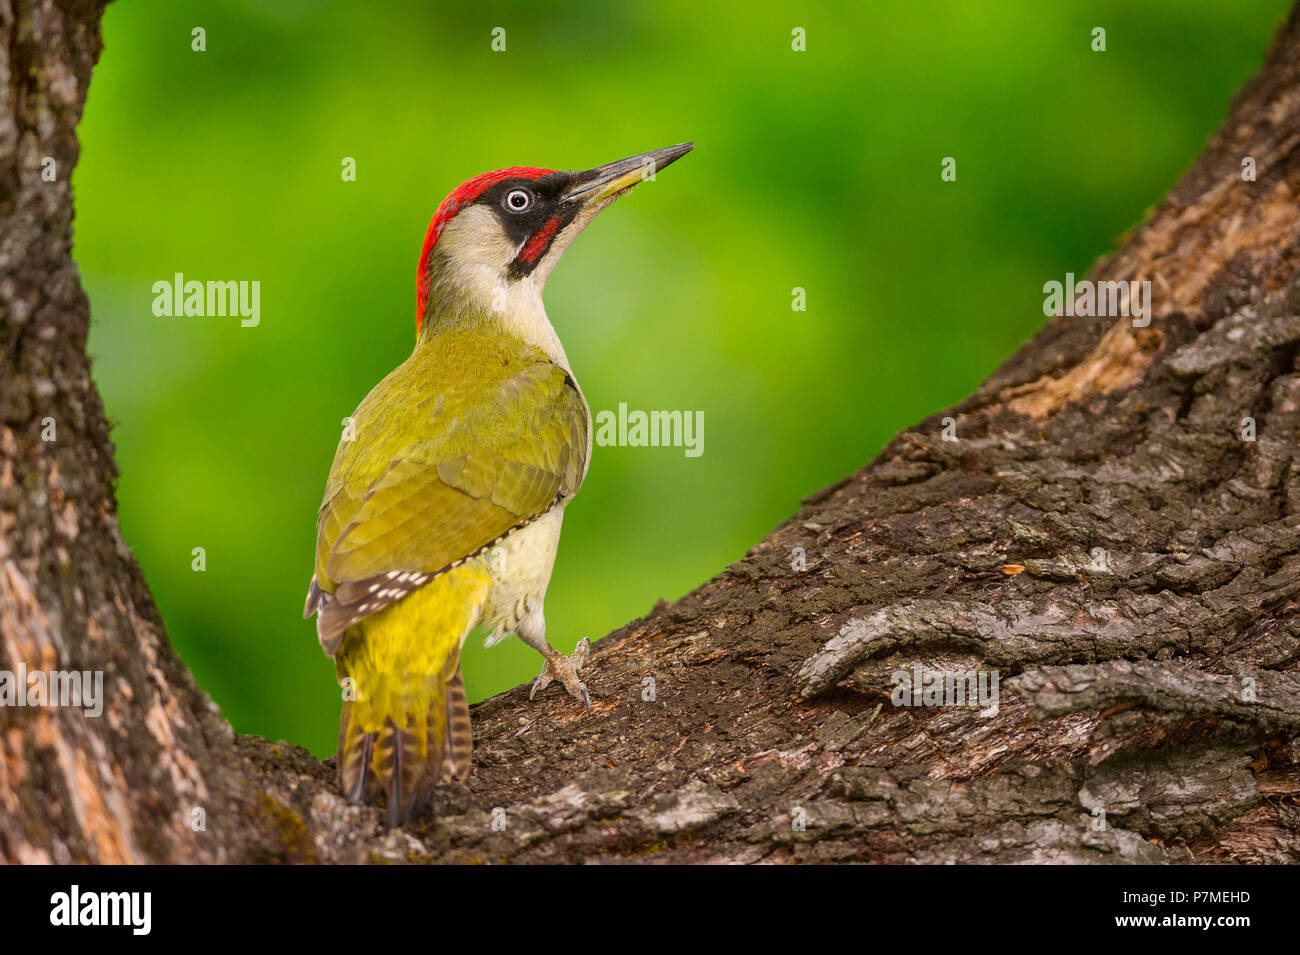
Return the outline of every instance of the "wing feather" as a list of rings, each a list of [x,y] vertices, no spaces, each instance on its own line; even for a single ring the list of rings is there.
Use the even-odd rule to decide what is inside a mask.
[[[415,379],[439,372],[416,360],[419,350],[409,360],[368,397],[354,415],[357,439],[339,446],[318,519],[316,574],[307,607],[317,611],[321,643],[331,654],[348,625],[400,599],[438,575],[481,552],[576,493],[585,474],[590,442],[590,412],[570,374],[534,351],[502,361],[496,380],[476,382],[478,400],[451,391],[417,404],[416,409],[391,407],[391,396],[403,393],[403,371]],[[381,452],[377,470],[373,452]]]

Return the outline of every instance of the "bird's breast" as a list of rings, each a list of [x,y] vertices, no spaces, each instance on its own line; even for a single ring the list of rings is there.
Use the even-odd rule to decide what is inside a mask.
[[[490,574],[490,586],[482,623],[489,632],[488,645],[493,645],[517,629],[520,622],[530,615],[541,611],[557,552],[565,505],[561,503],[483,552],[481,557]]]

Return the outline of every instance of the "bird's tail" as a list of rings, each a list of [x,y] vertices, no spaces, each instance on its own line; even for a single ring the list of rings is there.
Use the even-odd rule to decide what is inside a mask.
[[[337,767],[340,790],[354,804],[372,802],[384,793],[389,827],[402,825],[440,782],[465,778],[469,773],[472,741],[469,714],[459,660],[460,643],[476,620],[486,585],[486,572],[458,568],[389,608],[363,620],[345,633],[336,660],[346,691],[341,715]]]
[[[345,700],[341,714],[337,781],[344,796],[355,805],[373,801],[381,791],[385,796],[389,827],[401,825],[438,784],[454,778],[463,780],[469,773],[472,745],[469,712],[457,653],[442,674],[428,681],[426,689],[412,696],[425,700],[422,713],[412,707],[387,717],[379,728],[367,731],[355,702]]]

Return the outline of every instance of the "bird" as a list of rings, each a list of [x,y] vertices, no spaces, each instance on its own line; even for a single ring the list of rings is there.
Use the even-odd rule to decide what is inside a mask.
[[[336,776],[342,796],[353,805],[385,801],[388,828],[403,825],[441,782],[468,777],[473,738],[459,655],[469,633],[481,627],[489,647],[514,634],[545,658],[529,699],[555,680],[590,710],[590,695],[580,676],[590,645],[585,637],[567,657],[547,641],[544,605],[566,508],[585,480],[592,449],[592,414],[543,303],[544,285],[567,248],[603,209],[694,148],[684,142],[578,172],[518,166],[489,171],[461,183],[436,209],[424,238],[417,269],[414,349],[409,356],[368,393],[348,420],[333,460],[318,514],[314,568],[303,617],[315,616],[320,647],[334,662],[342,697]]]

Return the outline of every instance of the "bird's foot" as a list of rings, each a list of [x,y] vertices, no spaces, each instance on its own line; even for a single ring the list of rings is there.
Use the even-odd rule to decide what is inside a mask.
[[[584,637],[577,645],[572,655],[567,657],[556,651],[553,657],[548,657],[532,686],[529,697],[531,701],[554,680],[560,681],[571,696],[584,702],[589,714],[591,710],[590,697],[586,687],[579,679],[578,673],[585,664],[590,648],[590,639]]]

